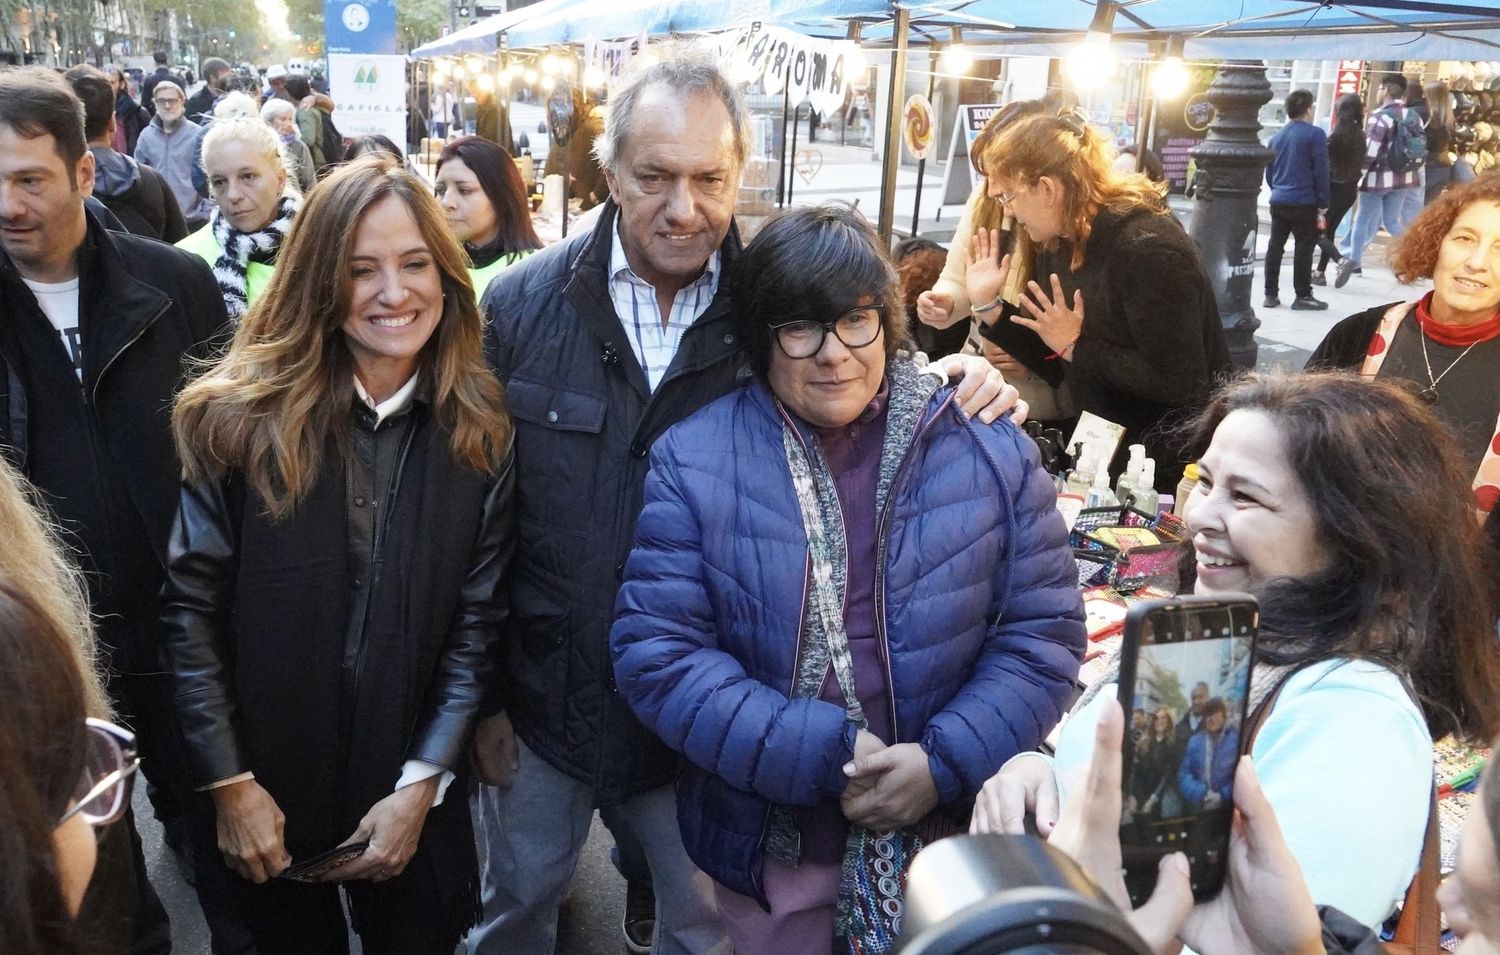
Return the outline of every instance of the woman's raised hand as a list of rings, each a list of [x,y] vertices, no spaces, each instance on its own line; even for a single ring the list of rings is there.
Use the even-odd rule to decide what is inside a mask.
[[[998,298],[1008,276],[1011,262],[1010,256],[999,257],[1000,239],[998,230],[982,228],[976,231],[971,246],[971,259],[965,274],[965,281],[972,308],[979,309]],[[975,311],[976,317],[988,324],[993,324],[1000,314],[1000,309],[992,309],[982,312]]]

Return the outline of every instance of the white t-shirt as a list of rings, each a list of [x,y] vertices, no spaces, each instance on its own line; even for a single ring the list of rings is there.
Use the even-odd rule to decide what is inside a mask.
[[[82,381],[82,349],[79,322],[79,278],[60,283],[43,283],[22,279],[35,296],[39,306],[57,332],[78,376]]]

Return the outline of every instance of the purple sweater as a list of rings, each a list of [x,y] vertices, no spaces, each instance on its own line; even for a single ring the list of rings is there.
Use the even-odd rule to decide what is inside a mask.
[[[838,429],[816,429],[821,450],[835,479],[845,528],[848,565],[844,622],[852,653],[856,690],[873,734],[889,744],[892,738],[885,664],[877,627],[875,589],[877,538],[876,496],[881,455],[886,433],[886,407],[890,385],[883,383],[880,391],[854,423]],[[803,839],[803,860],[809,862],[835,862],[841,860],[848,826],[836,802],[830,801],[798,811],[797,820]],[[847,702],[830,666],[819,698],[843,708]]]

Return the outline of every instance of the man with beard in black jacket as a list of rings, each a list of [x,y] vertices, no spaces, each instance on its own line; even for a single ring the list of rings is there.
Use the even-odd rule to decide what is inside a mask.
[[[174,196],[158,172],[113,149],[112,144],[117,121],[111,87],[107,76],[92,66],[82,65],[71,68],[63,75],[85,107],[85,131],[95,167],[93,196],[104,204],[132,234],[146,236],[174,244],[188,235],[184,218]]]
[[[84,205],[94,186],[95,157],[86,149],[84,107],[61,76],[43,67],[0,71],[0,452],[35,485],[85,571],[112,702],[137,733],[144,771],[184,821],[197,794],[187,792],[170,676],[161,658],[156,626],[167,539],[176,510],[180,475],[169,427],[170,404],[194,360],[208,358],[227,334],[227,315],[216,281],[201,260],[157,241],[109,231]],[[130,837],[128,846],[101,845],[100,897],[83,915],[102,939],[122,943],[129,936],[131,953],[171,951],[170,925],[146,877],[140,842],[131,819],[119,832]],[[214,892],[226,890],[209,821],[194,831],[195,869],[217,952],[237,950],[222,934]],[[130,886],[134,858],[135,899],[110,899],[112,885]],[[122,900],[126,911],[101,911]]]

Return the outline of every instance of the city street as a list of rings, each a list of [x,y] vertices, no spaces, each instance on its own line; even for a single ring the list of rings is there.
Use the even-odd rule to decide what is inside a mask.
[[[1328,311],[1310,312],[1260,308],[1265,278],[1257,274],[1251,300],[1260,324],[1258,367],[1298,369],[1337,320],[1376,305],[1417,297],[1427,287],[1401,287],[1383,265],[1384,241],[1379,239],[1366,258],[1365,274],[1354,277],[1344,289],[1316,288],[1314,295],[1330,303]],[[559,955],[590,955],[623,952],[619,926],[624,903],[624,884],[609,860],[610,836],[596,820],[559,925]],[[837,200],[854,202],[873,218],[878,210],[881,167],[868,148],[816,141],[799,145],[800,170],[792,192],[796,204]],[[174,862],[166,856],[142,789],[137,789],[136,808],[147,850],[151,875],[172,916],[177,950],[185,955],[209,952],[207,931],[190,888],[183,881]],[[948,242],[962,212],[960,205],[939,206],[945,165],[936,163],[924,176],[921,233]],[[910,225],[917,178],[915,167],[902,166],[898,172],[895,205],[896,224],[904,232]],[[547,138],[536,130],[544,112],[540,106],[517,104],[511,108],[515,133],[526,131],[531,142],[544,144]],[[1174,197],[1173,210],[1185,223],[1190,221],[1193,203]],[[1269,229],[1269,212],[1262,205],[1259,250],[1262,255]],[[1289,242],[1284,262],[1283,291],[1290,291],[1291,250]]]

